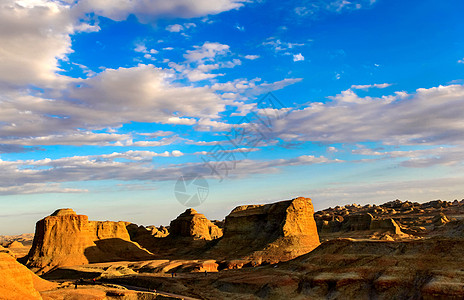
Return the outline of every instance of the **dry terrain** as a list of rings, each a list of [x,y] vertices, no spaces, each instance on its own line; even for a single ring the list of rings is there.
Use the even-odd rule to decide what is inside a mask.
[[[380,205],[350,205],[314,212],[310,198],[297,198],[266,205],[248,205],[237,207],[222,221],[211,221],[193,209],[188,209],[165,227],[144,227],[126,222],[92,221],[70,209],[61,209],[37,222],[35,235],[2,236],[0,255],[0,299],[176,299],[180,298],[191,299],[463,299],[464,293],[464,201],[447,202],[438,200],[420,204],[396,200]]]

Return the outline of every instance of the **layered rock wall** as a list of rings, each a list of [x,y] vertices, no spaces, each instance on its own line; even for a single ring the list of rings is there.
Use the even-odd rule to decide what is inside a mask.
[[[131,241],[126,228],[127,222],[108,222],[88,221],[88,217],[84,215],[78,215],[69,209],[57,211],[50,216],[38,221],[32,247],[27,258],[27,266],[36,271],[42,273],[59,266],[65,266],[85,264],[92,262],[97,262],[126,259],[131,258],[136,259],[150,256],[150,253]]]
[[[308,252],[316,248],[320,244],[316,226],[313,216],[314,212],[311,199],[302,197],[291,200],[264,205],[250,205],[240,206],[234,209],[226,218],[224,226],[224,235],[212,252],[216,254],[221,254],[229,258],[249,258],[259,264],[263,262],[276,262],[291,259]]]

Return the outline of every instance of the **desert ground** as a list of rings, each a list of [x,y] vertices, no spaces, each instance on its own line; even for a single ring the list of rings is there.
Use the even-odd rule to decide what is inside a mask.
[[[36,223],[35,233],[0,237],[0,299],[280,299],[463,299],[464,293],[464,200],[451,202],[436,200],[421,204],[397,200],[378,205],[345,205],[314,212],[311,199],[302,197],[264,205],[247,205],[236,207],[222,220],[209,220],[202,214],[193,209],[187,209],[167,226],[140,226],[128,222],[89,221],[87,216],[78,214],[69,208],[59,209]]]

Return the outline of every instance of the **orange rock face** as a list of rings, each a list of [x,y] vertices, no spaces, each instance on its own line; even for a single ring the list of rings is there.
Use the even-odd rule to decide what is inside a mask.
[[[27,299],[42,299],[39,293],[40,290],[44,288],[50,288],[56,285],[40,278],[24,266],[17,262],[15,258],[10,255],[7,250],[0,246],[0,299],[16,299],[20,300]]]
[[[23,244],[22,243],[17,241],[14,241],[10,243],[6,246],[8,247],[6,248],[13,249],[25,248]]]
[[[218,238],[222,236],[222,230],[211,222],[205,216],[190,208],[180,215],[174,220],[170,224],[170,234],[174,236],[187,237],[192,237],[200,239],[210,240]]]
[[[40,273],[46,272],[58,266],[65,266],[85,264],[92,262],[112,261],[125,259],[129,258],[134,259],[150,257],[150,253],[142,248],[137,244],[131,241],[126,228],[127,222],[110,222],[88,221],[88,217],[84,215],[78,215],[69,209],[57,211],[50,216],[38,221],[36,225],[36,231],[32,247],[28,255],[27,266],[33,270]]]
[[[264,262],[276,262],[288,260],[309,252],[320,244],[317,230],[313,215],[314,211],[311,199],[301,197],[296,199],[264,205],[249,205],[237,207],[226,217],[223,237],[212,251],[214,253],[221,253],[229,259],[238,258],[250,259],[257,264]]]

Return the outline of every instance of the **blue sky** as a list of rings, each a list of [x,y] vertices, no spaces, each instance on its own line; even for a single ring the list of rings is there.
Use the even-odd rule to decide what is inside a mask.
[[[179,177],[189,174],[203,175],[209,185],[209,197],[196,209],[212,219],[222,219],[234,206],[251,203],[266,203],[301,196],[311,197],[316,209],[352,203],[379,203],[396,199],[419,201],[463,199],[464,128],[464,29],[462,1],[330,0],[295,1],[187,0],[78,0],[5,0],[0,5],[0,166],[0,234],[32,232],[35,221],[62,207],[71,207],[92,219],[124,220],[146,225],[167,224],[186,208],[175,199],[174,188]],[[274,116],[265,138],[254,144],[232,145],[227,138],[234,129],[248,130],[257,125],[253,116],[264,117]],[[256,104],[273,94],[284,107],[264,107]],[[212,173],[203,160],[228,168],[221,176]],[[213,158],[214,149],[220,149],[228,161]]]

